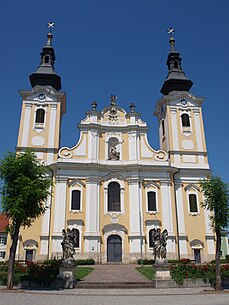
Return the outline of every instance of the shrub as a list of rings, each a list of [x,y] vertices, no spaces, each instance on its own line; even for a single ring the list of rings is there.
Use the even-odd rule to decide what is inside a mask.
[[[202,278],[205,282],[210,282],[213,286],[215,283],[215,265],[213,264],[196,265],[194,264],[184,264],[180,264],[174,265],[170,267],[170,271],[171,277],[175,280],[178,285],[182,285],[185,278],[189,278],[194,281],[198,278]],[[229,265],[222,265],[221,268],[221,273],[222,277],[229,277]]]
[[[78,259],[80,260],[76,260],[76,265],[94,265],[95,263],[94,259]]]
[[[181,260],[180,258],[180,263],[185,264],[189,264],[190,263],[190,259],[186,258],[182,258]]]
[[[228,263],[229,261],[229,255],[225,255],[225,258]]]
[[[18,285],[20,281],[21,275],[26,272],[26,267],[21,264],[17,262],[16,261],[14,268],[14,285]],[[6,262],[0,266],[0,284],[2,285],[6,285],[7,283],[8,264],[7,262]]]
[[[22,275],[21,274],[20,280],[27,280],[35,283],[39,283],[43,285],[46,287],[50,285],[50,283],[54,281],[56,277],[59,273],[59,261],[55,260],[51,260],[47,262],[44,263],[46,264],[32,263],[28,263],[26,272]]]
[[[0,271],[0,285],[6,285],[7,283],[7,272],[5,271]]]
[[[227,259],[220,259],[220,264],[224,264],[227,263]],[[211,263],[214,264],[215,264],[215,260],[212,260]]]
[[[170,259],[172,260],[168,260],[168,263],[172,264],[176,264],[180,263],[180,260],[174,259]]]
[[[144,260],[138,259],[138,264],[141,265],[141,264],[144,265],[151,265],[155,263],[156,262],[152,259],[142,259]]]

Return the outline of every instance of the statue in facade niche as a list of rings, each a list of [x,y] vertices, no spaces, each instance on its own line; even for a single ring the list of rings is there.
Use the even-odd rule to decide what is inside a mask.
[[[165,228],[162,234],[160,228],[154,229],[156,228],[152,229],[153,251],[154,249],[154,260],[159,259],[166,259],[167,251],[166,247],[167,245],[168,232]]]
[[[109,150],[109,152],[108,159],[111,160],[119,160],[120,158],[120,154],[121,153],[117,152],[115,143],[114,140],[111,144],[111,146]]]
[[[67,230],[63,229],[62,232],[62,237],[63,239],[61,243],[63,252],[62,263],[65,265],[74,265],[74,260],[73,256],[75,253],[74,244],[76,240],[77,236],[76,238],[75,230],[74,229],[70,230],[69,227]]]

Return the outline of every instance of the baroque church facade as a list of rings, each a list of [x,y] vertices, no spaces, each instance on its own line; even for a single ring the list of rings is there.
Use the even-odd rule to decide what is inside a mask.
[[[162,97],[156,102],[154,115],[158,118],[159,127],[160,149],[156,150],[151,147],[147,139],[148,127],[132,103],[127,111],[119,105],[115,96],[111,96],[110,103],[103,110],[98,110],[96,102],[92,102],[92,107],[78,125],[80,137],[75,147],[60,147],[61,120],[66,111],[66,95],[61,90],[61,79],[54,70],[55,54],[52,44],[52,33],[48,33],[48,40],[41,53],[41,61],[37,71],[30,75],[31,90],[20,90],[22,101],[22,108],[17,147],[17,153],[24,152],[28,147],[36,154],[37,158],[50,166],[53,181],[52,196],[47,201],[48,210],[29,228],[21,230],[17,250],[17,257],[22,260],[35,261],[53,257],[62,257],[62,229],[73,228],[77,237],[75,244],[75,258],[92,258],[99,263],[116,262],[131,263],[140,258],[153,258],[152,232],[154,228],[168,231],[167,252],[167,259],[189,258],[198,262],[208,261],[214,258],[215,241],[208,217],[208,211],[201,209],[203,198],[200,188],[199,181],[210,175],[206,146],[202,110],[203,98],[197,97],[189,92],[193,82],[182,71],[180,54],[176,51],[174,38],[170,36],[170,49],[167,60],[168,75],[161,89]]]

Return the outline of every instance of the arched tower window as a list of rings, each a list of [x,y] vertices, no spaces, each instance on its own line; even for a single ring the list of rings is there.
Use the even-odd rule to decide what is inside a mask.
[[[120,196],[120,185],[116,182],[111,182],[108,186],[108,210],[109,212],[116,211],[121,211]]]
[[[81,192],[78,190],[74,190],[72,191],[71,204],[71,210],[80,210],[80,203],[81,199],[80,201]]]
[[[37,108],[36,115],[35,123],[44,123],[45,115],[45,110],[40,108],[38,110]]]
[[[182,125],[184,127],[190,127],[190,120],[189,115],[184,113],[184,114],[181,115]]]
[[[178,66],[178,62],[176,61],[174,61],[174,68],[176,68],[177,70]]]
[[[193,213],[197,213],[198,211],[197,202],[197,198],[196,194],[189,194],[189,204],[190,212]]]
[[[45,56],[44,61],[45,63],[49,63],[49,56]]]

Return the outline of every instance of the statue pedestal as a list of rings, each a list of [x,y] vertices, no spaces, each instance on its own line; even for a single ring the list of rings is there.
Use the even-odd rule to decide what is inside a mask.
[[[59,269],[59,274],[56,280],[56,288],[68,289],[72,289],[75,288],[77,281],[74,275],[74,273],[75,267],[69,267],[61,266]]]
[[[153,267],[155,271],[155,278],[153,279],[153,283],[155,288],[169,288],[176,287],[176,285],[172,279],[171,280],[170,271],[170,266],[166,259],[159,259],[157,260],[156,260],[154,265],[153,266]]]
[[[155,278],[158,279],[171,279],[170,272],[170,266],[166,259],[159,259],[157,260],[156,260],[154,265],[155,273]]]

